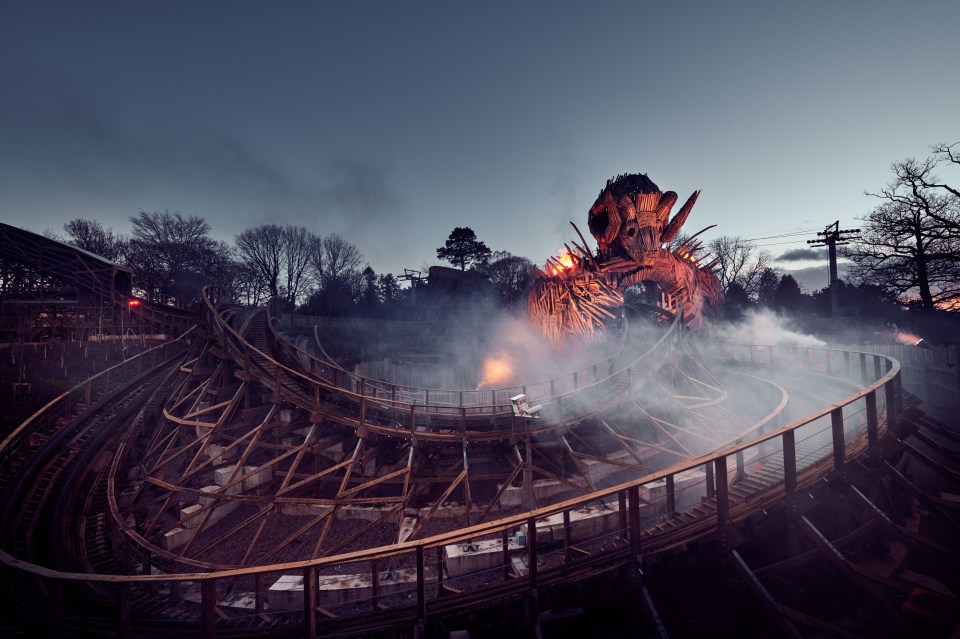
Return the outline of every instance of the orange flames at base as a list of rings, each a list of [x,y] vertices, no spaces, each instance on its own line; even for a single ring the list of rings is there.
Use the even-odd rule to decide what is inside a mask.
[[[913,334],[901,331],[894,336],[894,340],[899,343],[907,345],[914,346],[918,345],[923,339],[923,338]]]
[[[477,387],[479,389],[494,386],[505,386],[514,380],[515,372],[514,367],[509,356],[505,353],[499,353],[489,357],[483,362],[483,376]]]
[[[561,250],[560,254],[554,260],[555,265],[550,272],[551,275],[559,275],[565,270],[572,268],[575,264],[575,259],[573,255],[568,252]]]

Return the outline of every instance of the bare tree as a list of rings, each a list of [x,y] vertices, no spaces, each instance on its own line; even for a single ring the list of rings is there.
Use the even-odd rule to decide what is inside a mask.
[[[256,278],[259,286],[267,291],[270,297],[277,298],[292,307],[301,301],[305,294],[313,249],[318,238],[305,227],[281,226],[274,224],[267,224],[244,230],[235,239],[241,261],[248,266],[248,273]]]
[[[124,257],[127,246],[127,239],[122,235],[116,234],[110,229],[104,228],[99,221],[81,218],[75,218],[62,226],[69,237],[68,243],[84,250],[100,256],[112,262],[120,262]]]
[[[241,304],[252,306],[261,306],[269,299],[270,295],[269,291],[264,285],[263,281],[259,275],[250,264],[242,259],[238,259],[236,263],[234,282],[234,289],[236,293],[237,299]]]
[[[287,303],[292,306],[298,303],[305,295],[309,280],[309,273],[312,255],[317,236],[304,227],[285,226],[283,236],[284,260],[285,258],[284,270],[286,277],[286,284],[284,288],[284,293]]]
[[[889,185],[887,191],[892,186],[909,187],[910,194],[915,197],[922,197],[924,191],[931,190],[951,195],[956,198],[960,198],[960,190],[942,181],[933,172],[939,165],[960,166],[960,151],[954,149],[960,146],[960,141],[952,144],[939,143],[931,147],[933,155],[921,162],[914,159],[901,161],[892,165],[896,180]]]
[[[142,212],[130,219],[134,229],[129,244],[128,262],[136,274],[135,284],[150,300],[164,303],[171,299],[182,308],[198,298],[201,286],[208,283],[221,285],[228,274],[227,265],[231,257],[229,245],[214,240],[209,236],[210,226],[203,218],[183,215],[180,211]]]
[[[524,299],[531,285],[533,264],[529,259],[514,255],[506,251],[496,251],[491,254],[489,263],[482,269],[496,290],[502,301],[508,304],[514,304]]]
[[[922,310],[931,310],[937,307],[952,309],[960,297],[960,192],[942,181],[932,173],[941,162],[954,166],[960,165],[953,149],[955,144],[934,146],[934,156],[922,161],[912,159],[894,163],[891,167],[894,177],[882,190],[868,195],[881,199],[882,203],[863,219],[861,239],[844,252],[855,263],[850,274],[862,284],[870,284],[894,291],[903,301],[917,299]]]
[[[311,257],[314,273],[318,284],[322,287],[329,281],[352,277],[353,273],[359,274],[365,261],[359,249],[338,234],[332,233],[315,241]]]
[[[241,261],[248,266],[249,271],[258,281],[259,286],[266,289],[271,297],[279,297],[279,284],[283,263],[283,229],[275,224],[267,224],[244,230],[234,238]]]
[[[757,296],[761,278],[765,270],[769,267],[772,257],[769,251],[757,249],[754,243],[739,236],[721,236],[709,242],[708,248],[718,261],[717,273],[726,294],[730,292],[731,285],[736,284],[743,289],[747,296],[753,298]]]

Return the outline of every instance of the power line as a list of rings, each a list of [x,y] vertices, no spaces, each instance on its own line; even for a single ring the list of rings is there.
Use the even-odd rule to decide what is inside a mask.
[[[804,242],[804,240],[792,240],[794,241],[777,242],[760,244],[754,245],[757,247],[775,246],[780,245],[799,244]]]
[[[783,237],[788,237],[800,235],[805,235],[818,229],[806,229],[808,230],[791,231],[767,236],[751,237],[745,237],[744,239],[752,241],[768,239],[775,239]]]

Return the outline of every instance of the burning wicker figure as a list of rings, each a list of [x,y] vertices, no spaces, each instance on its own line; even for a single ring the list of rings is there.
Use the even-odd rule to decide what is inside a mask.
[[[592,253],[578,228],[574,225],[581,243],[573,242],[560,257],[549,259],[543,270],[538,270],[536,283],[528,298],[529,313],[547,337],[557,343],[569,337],[581,339],[604,327],[609,321],[617,318],[623,303],[623,291],[636,284],[644,284],[647,292],[656,291],[659,295],[654,304],[672,314],[682,311],[683,324],[696,328],[722,313],[723,294],[719,280],[713,272],[714,261],[701,267],[706,254],[700,255],[702,244],[695,239],[703,230],[674,248],[665,246],[675,239],[691,211],[700,191],[694,192],[674,217],[669,219],[670,212],[677,200],[677,193],[670,191],[664,193],[644,174],[625,174],[609,181],[589,211],[588,226],[598,245],[596,254]]]

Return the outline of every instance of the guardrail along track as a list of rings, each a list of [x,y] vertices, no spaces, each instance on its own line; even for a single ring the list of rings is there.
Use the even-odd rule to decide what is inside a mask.
[[[621,423],[601,419],[628,400],[644,409],[636,391],[664,361],[668,340],[661,340],[641,369],[627,352],[624,365],[576,375],[572,391],[545,397],[556,404],[553,422],[528,429],[553,439],[552,447],[527,448],[496,394],[477,404],[433,400],[455,396],[438,389],[398,389],[393,385],[335,374],[329,364],[303,357],[275,338],[264,313],[209,303],[206,315],[212,342],[194,346],[163,408],[168,424],[140,449],[131,438],[114,454],[102,453],[106,440],[55,434],[78,445],[69,455],[94,471],[80,484],[90,497],[65,515],[81,538],[80,547],[70,549],[46,567],[30,562],[28,535],[18,533],[3,547],[8,576],[39,578],[35,591],[23,590],[26,601],[43,592],[51,607],[31,609],[37,621],[67,631],[80,627],[84,597],[95,597],[104,612],[95,626],[104,633],[243,636],[268,633],[341,636],[367,634],[500,606],[548,598],[566,586],[622,574],[632,592],[644,594],[647,624],[676,623],[634,576],[640,566],[706,543],[736,567],[770,626],[798,636],[830,627],[833,620],[779,602],[764,583],[783,561],[797,567],[830,556],[837,578],[858,584],[865,569],[850,558],[837,561],[862,520],[898,515],[855,496],[848,529],[817,529],[816,512],[836,494],[863,495],[857,486],[868,463],[881,470],[901,414],[897,363],[889,358],[847,351],[727,345],[717,355],[725,379],[753,375],[775,409],[687,455],[683,440],[660,442],[660,457],[674,460],[649,473],[633,458],[629,481],[589,483],[597,464],[614,465],[604,457],[588,468],[590,440],[579,442],[568,432],[579,424],[595,425],[626,458],[639,453]],[[521,508],[488,510],[447,531],[416,521],[435,518],[454,493],[484,486],[472,450],[503,439],[516,462],[501,479],[520,488],[524,472],[555,458],[577,473],[575,482],[554,471],[557,486],[576,485],[570,497],[528,511]],[[341,538],[325,556],[280,562],[250,541],[281,522],[273,512],[304,507],[300,536],[314,541],[345,511],[360,539],[383,527],[400,531],[405,515],[413,519],[413,534],[360,548]],[[399,460],[393,469],[363,455],[387,438],[402,436],[411,460],[430,447],[462,447],[461,480],[449,477],[431,506],[414,514],[406,485],[417,479]],[[190,517],[207,518],[226,505],[234,512],[214,531],[226,540],[245,538],[255,562],[229,569],[200,558],[203,545],[214,559],[218,551],[198,525],[186,526],[187,547],[166,549],[156,543],[158,531],[172,528],[162,507],[180,494]],[[34,461],[23,433],[3,445],[9,477],[33,476],[28,488],[10,496],[16,531],[31,519],[31,502],[50,503],[58,466]],[[799,522],[809,541],[765,567],[738,555],[758,520]],[[134,460],[142,465],[131,511],[102,502],[102,492]],[[318,433],[320,426],[352,432],[330,471],[298,467],[334,432]],[[382,498],[390,485],[400,498],[362,523],[355,508]],[[570,393],[600,393],[602,410],[563,407]],[[317,485],[333,485],[335,500],[287,489],[313,476]],[[231,443],[216,438],[239,414],[255,428],[238,429]],[[809,388],[787,387],[781,370],[799,371]],[[177,457],[180,477],[164,480],[162,470]],[[111,562],[107,543],[121,542],[123,561]],[[697,398],[690,406],[723,406],[719,396]],[[80,583],[93,587],[65,596],[61,583]],[[507,494],[502,490],[477,500],[477,510]],[[95,574],[73,573],[77,554]],[[217,471],[224,480],[210,491],[201,490]],[[271,479],[245,483],[272,466]],[[263,439],[262,450],[235,442]],[[827,396],[829,403],[797,413]],[[50,407],[33,421],[40,423],[57,407]],[[32,429],[48,439],[58,430]],[[615,388],[607,398],[594,384]],[[102,472],[112,458],[112,480]],[[256,456],[272,450],[273,462]],[[283,543],[295,547],[296,534]]]

